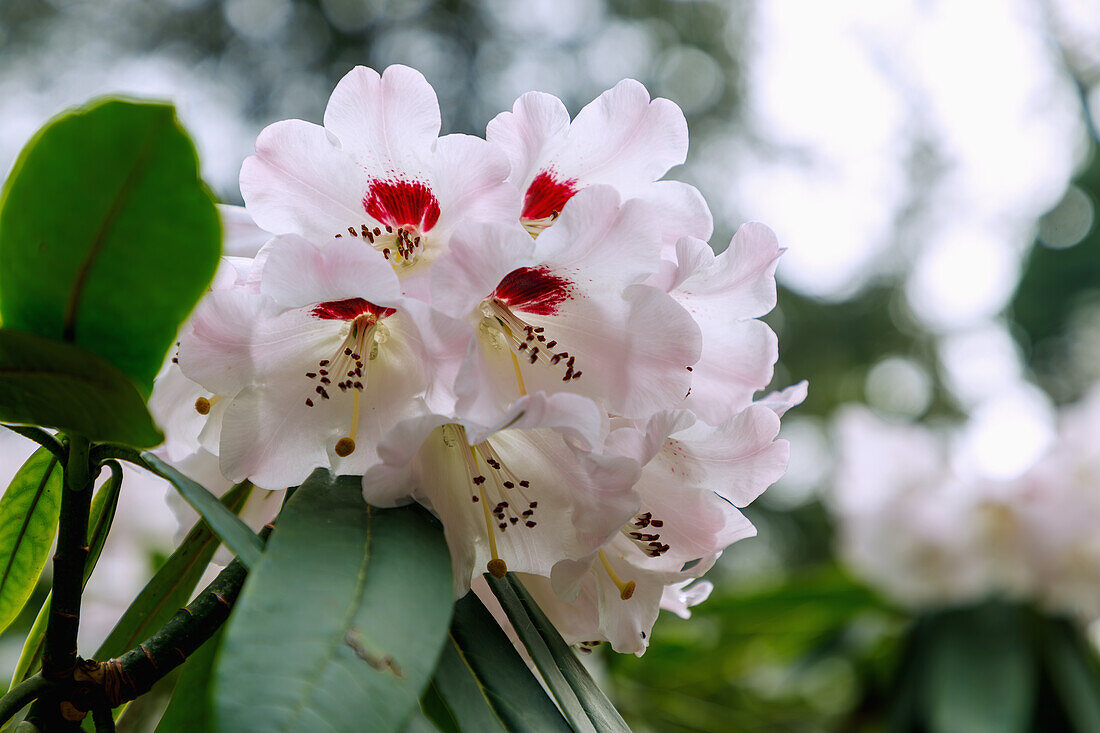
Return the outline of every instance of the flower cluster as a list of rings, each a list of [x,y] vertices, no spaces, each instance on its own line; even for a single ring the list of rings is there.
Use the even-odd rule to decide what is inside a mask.
[[[774,269],[781,251],[770,229],[746,223],[720,256],[710,249],[711,215],[699,192],[685,183],[660,179],[687,156],[687,126],[680,108],[628,79],[603,94],[571,120],[562,102],[547,94],[527,93],[489,124],[486,136],[440,135],[440,114],[435,93],[418,71],[395,65],[381,73],[357,66],[335,86],[321,126],[298,120],[280,121],[263,130],[240,175],[246,212],[227,211],[232,255],[262,244],[252,259],[229,259],[185,330],[159,390],[175,460],[215,455],[223,477],[275,490],[298,484],[316,467],[362,477],[365,500],[383,506],[418,501],[441,518],[453,560],[456,595],[464,594],[482,573],[522,572],[573,643],[609,640],[618,651],[641,652],[660,605],[684,613],[705,587],[688,588],[729,544],[755,532],[739,511],[785,471],[789,446],[776,438],[781,413],[804,396],[801,385],[754,404],[753,395],[769,383],[778,351],[774,333],[758,319],[775,305]]]
[[[918,425],[890,424],[861,409],[848,409],[838,421],[840,465],[831,499],[840,526],[841,550],[849,565],[862,577],[902,604],[921,607],[970,603],[991,596],[1028,599],[1049,610],[1090,619],[1100,616],[1100,599],[1095,592],[1100,579],[1100,540],[1095,529],[1100,519],[1100,495],[1096,490],[1100,459],[1094,436],[1100,427],[1100,392],[1099,388],[1080,403],[1063,409],[1059,434],[1051,449],[1018,478],[996,481],[967,475],[952,467],[951,436]]]

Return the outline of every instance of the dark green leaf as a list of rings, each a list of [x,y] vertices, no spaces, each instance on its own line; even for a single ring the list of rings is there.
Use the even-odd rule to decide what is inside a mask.
[[[989,603],[981,606],[939,613],[926,627],[927,647],[918,652],[926,655],[924,669],[926,676],[923,681],[931,733],[1022,733],[1028,730],[1035,699],[1034,661],[1031,652],[1025,615],[1019,607],[998,603]]]
[[[128,375],[147,393],[180,326],[211,280],[220,254],[220,224],[213,198],[199,178],[195,149],[169,105],[105,100],[60,116],[40,130],[22,151],[5,186],[0,205],[0,309],[6,327],[74,343],[101,356]]]
[[[501,580],[485,573],[486,579],[522,643],[527,650],[562,712],[574,729],[583,733],[597,730],[555,656],[537,627],[507,576]]]
[[[157,445],[162,439],[135,386],[124,374],[103,359],[80,347],[4,328],[0,330],[0,421],[40,425],[82,435],[92,440],[117,442],[142,447]]]
[[[25,606],[49,557],[49,552],[57,530],[62,490],[62,470],[56,457],[43,447],[32,454],[15,475],[0,501],[0,633],[6,628]]]
[[[1100,731],[1100,672],[1097,668],[1094,649],[1085,636],[1068,621],[1044,620],[1041,650],[1052,683],[1059,696],[1062,707],[1078,731]]]
[[[211,708],[211,682],[216,656],[219,650],[225,627],[223,626],[194,653],[187,660],[182,667],[169,704],[156,728],[154,733],[206,733],[213,730],[213,718]]]
[[[250,569],[257,563],[264,547],[261,541],[244,522],[231,511],[209,491],[150,453],[141,453],[140,459],[141,464],[168,481],[178,490],[183,497],[199,514],[210,528],[240,559],[245,566]]]
[[[95,659],[108,659],[119,656],[135,646],[165,624],[182,606],[186,605],[219,545],[218,538],[201,519],[131,604],[96,653]],[[228,512],[238,512],[250,494],[251,484],[243,482],[226,493],[219,505]]]
[[[83,583],[86,585],[98,561],[114,517],[121,488],[120,476],[114,474],[96,493],[90,506],[89,527],[89,555],[86,562]],[[50,608],[50,594],[48,594],[27,636],[13,675],[10,689],[33,674],[40,668],[44,637]]]
[[[260,561],[251,572],[231,617],[215,673],[215,714],[219,729],[236,733],[292,731],[400,731],[429,679],[446,636],[452,605],[451,565],[441,530],[422,512],[412,508],[382,510],[366,506],[358,479],[335,479],[321,469],[304,482],[285,505]]]
[[[456,603],[450,633],[431,685],[435,697],[425,696],[424,712],[443,730],[448,719],[455,721],[459,731],[558,731],[569,732],[570,727],[492,616],[472,592]]]

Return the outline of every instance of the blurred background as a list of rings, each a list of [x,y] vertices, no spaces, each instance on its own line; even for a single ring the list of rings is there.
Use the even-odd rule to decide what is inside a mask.
[[[97,93],[122,93],[173,100],[198,144],[206,178],[225,202],[240,203],[236,174],[261,127],[289,116],[319,122],[331,88],[351,66],[405,63],[420,69],[439,93],[444,131],[483,134],[486,122],[531,88],[561,96],[572,112],[625,76],[682,106],[692,134],[688,163],[670,174],[700,188],[716,216],[715,248],[722,251],[739,223],[758,219],[773,228],[788,251],[781,261],[779,307],[768,319],[781,338],[776,387],[808,378],[811,397],[783,421],[793,448],[789,475],[748,509],[760,536],[733,546],[710,576],[718,588],[690,621],[662,617],[645,658],[604,656],[596,660],[625,716],[637,731],[860,730],[878,725],[876,702],[910,618],[906,609],[856,581],[839,560],[828,495],[837,467],[836,411],[857,402],[889,422],[951,427],[951,471],[970,480],[1007,481],[1026,472],[1056,441],[1058,406],[1079,400],[1100,376],[1100,238],[1094,225],[1100,175],[1091,109],[1100,107],[1100,7],[1090,0],[707,1],[609,0],[4,0],[0,5],[0,169],[7,169],[26,140],[50,116]],[[0,644],[6,669],[20,648],[13,629]],[[155,553],[171,546],[170,535],[160,544],[143,540],[125,551]],[[112,592],[122,610],[137,589]]]

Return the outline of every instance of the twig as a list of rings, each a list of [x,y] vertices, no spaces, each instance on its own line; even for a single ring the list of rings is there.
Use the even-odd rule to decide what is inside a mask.
[[[40,674],[36,674],[16,686],[0,698],[0,725],[6,722],[25,706],[40,696],[44,692],[53,687],[58,683],[46,679]]]
[[[50,451],[60,461],[64,464],[67,458],[65,446],[52,435],[48,432],[38,427],[7,424],[2,424],[3,427],[31,440]]]

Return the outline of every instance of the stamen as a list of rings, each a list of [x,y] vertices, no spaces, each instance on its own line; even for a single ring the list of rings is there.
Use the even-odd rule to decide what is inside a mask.
[[[196,411],[201,415],[208,415],[211,409],[222,397],[215,395],[209,398],[201,397],[197,399],[194,405]]]
[[[619,590],[621,599],[625,601],[631,598],[636,588],[636,584],[633,580],[624,582],[617,574],[612,567],[604,551],[600,549],[599,557],[603,566],[609,577]]]
[[[491,559],[487,564],[486,568],[495,578],[503,578],[507,570],[507,565],[499,556],[490,508],[482,486],[485,478],[479,474],[477,453],[474,447],[467,444],[468,451],[472,462],[467,464],[467,470],[470,474],[471,483],[475,485],[480,496],[480,502],[483,512],[490,549]],[[465,430],[460,428],[463,440],[465,442]],[[483,481],[476,481],[479,477]]]

